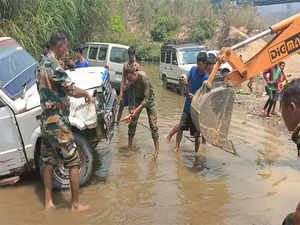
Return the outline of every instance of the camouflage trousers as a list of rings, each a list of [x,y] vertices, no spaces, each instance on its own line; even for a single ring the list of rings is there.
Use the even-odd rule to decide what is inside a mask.
[[[154,100],[152,103],[145,107],[145,108],[147,112],[148,120],[151,131],[152,137],[156,141],[159,137],[157,123],[157,113],[155,109],[155,107]],[[143,110],[141,110],[131,121],[128,126],[128,136],[130,137],[134,137],[135,135],[137,125],[138,121],[140,115]],[[136,107],[141,103],[139,102],[137,102]]]
[[[42,119],[41,129],[42,135],[41,151],[42,161],[46,164],[53,165],[51,166],[56,166],[63,162],[64,167],[69,168],[76,166],[80,166],[80,159],[76,144],[70,127],[68,119],[58,114],[55,114]]]

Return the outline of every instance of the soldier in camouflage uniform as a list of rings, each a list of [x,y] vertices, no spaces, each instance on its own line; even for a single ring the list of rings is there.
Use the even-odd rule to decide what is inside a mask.
[[[62,160],[65,167],[69,169],[70,175],[70,180],[72,195],[72,210],[83,210],[88,208],[86,206],[79,204],[79,172],[80,160],[76,144],[73,136],[68,118],[69,114],[69,96],[77,98],[84,97],[88,103],[93,100],[89,93],[74,86],[74,84],[59,64],[57,59],[63,56],[67,50],[67,37],[65,32],[58,30],[53,33],[49,42],[50,48],[48,55],[42,58],[37,69],[37,83],[39,92],[42,111],[41,120],[41,129],[42,139],[41,154],[44,165],[45,202],[46,209],[55,208],[52,198],[52,173],[53,167],[57,166],[59,160]]]
[[[127,78],[127,74],[125,72],[128,67],[132,67],[136,70],[134,71],[139,71],[140,69],[140,65],[136,62],[135,53],[135,49],[134,47],[130,47],[128,50],[128,53],[129,61],[124,63],[123,68],[122,74],[122,78],[120,90],[120,101],[119,108],[117,116],[117,120],[116,123],[119,124],[119,122],[122,116],[123,110],[125,106],[129,106],[133,104],[132,102],[134,97],[134,93],[132,89],[129,86]]]
[[[128,148],[130,152],[132,149],[132,144],[135,133],[138,120],[141,112],[145,107],[147,112],[149,125],[150,127],[155,149],[155,158],[157,157],[159,149],[159,137],[157,123],[157,114],[155,108],[155,97],[153,89],[148,77],[145,72],[141,71],[136,71],[134,67],[128,67],[126,70],[127,78],[130,83],[131,87],[135,93],[135,104],[131,114],[131,120],[129,124],[128,131],[128,137],[129,135],[128,144]]]

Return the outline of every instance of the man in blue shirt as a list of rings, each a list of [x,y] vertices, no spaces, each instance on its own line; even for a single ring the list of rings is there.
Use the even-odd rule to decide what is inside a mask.
[[[190,109],[192,100],[194,95],[197,91],[202,86],[203,82],[207,80],[212,69],[214,64],[216,63],[216,57],[214,54],[205,52],[200,52],[197,57],[197,66],[192,67],[188,75],[188,94],[185,101],[183,113],[179,125],[180,129],[177,134],[176,139],[176,146],[174,151],[177,152],[179,151],[180,143],[182,138],[182,134],[184,130],[190,130],[190,134],[195,137],[195,152],[199,152],[198,151],[200,144],[200,131],[198,131],[193,123],[191,116]]]
[[[76,68],[87,67],[89,66],[89,64],[87,60],[82,56],[82,53],[83,51],[81,47],[78,47],[74,49],[75,56],[76,58],[75,62]]]

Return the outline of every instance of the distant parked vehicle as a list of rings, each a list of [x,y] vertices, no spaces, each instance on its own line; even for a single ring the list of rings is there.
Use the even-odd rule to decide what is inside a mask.
[[[196,60],[197,54],[201,51],[205,50],[204,46],[188,41],[171,41],[164,44],[161,48],[160,73],[160,78],[162,81],[163,88],[174,87],[182,96],[185,92],[186,86],[181,82],[181,78],[185,77],[192,67],[196,64]]]
[[[192,67],[196,66],[197,60],[197,56],[200,51],[207,51],[206,47],[192,41],[180,40],[166,42],[161,48],[160,73],[160,79],[162,80],[162,84],[164,88],[172,87],[176,89],[180,95],[184,95],[186,92],[186,85],[182,82],[182,78],[186,77]],[[217,78],[228,72],[232,70],[229,64],[225,64],[221,66]],[[216,55],[218,51],[214,50],[212,51],[208,51]]]
[[[119,93],[121,84],[123,65],[128,59],[128,50],[129,46],[117,44],[110,43],[88,42],[84,45],[83,51],[83,55],[89,62],[90,66],[100,66],[105,67],[109,69],[111,86],[112,85]]]

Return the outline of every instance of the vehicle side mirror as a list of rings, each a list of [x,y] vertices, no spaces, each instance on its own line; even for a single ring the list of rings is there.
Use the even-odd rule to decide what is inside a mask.
[[[178,65],[178,64],[177,60],[173,60],[172,64],[177,65]]]

